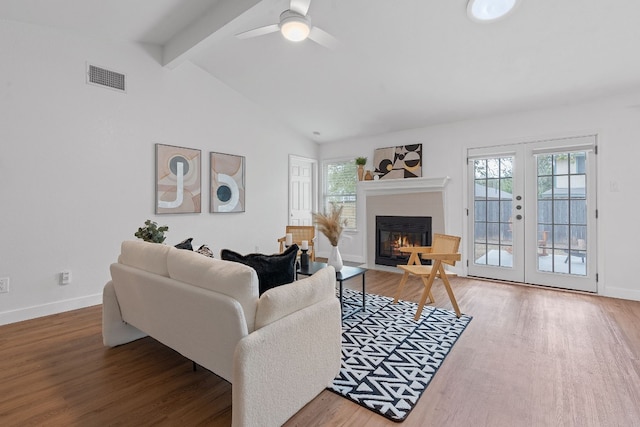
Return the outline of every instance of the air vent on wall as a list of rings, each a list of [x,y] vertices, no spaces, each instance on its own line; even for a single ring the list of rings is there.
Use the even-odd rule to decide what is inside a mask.
[[[87,83],[99,86],[106,87],[123,92],[126,92],[125,83],[125,75],[114,71],[88,64],[87,65]]]

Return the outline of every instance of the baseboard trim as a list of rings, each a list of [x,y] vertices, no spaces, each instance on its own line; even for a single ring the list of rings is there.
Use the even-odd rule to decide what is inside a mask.
[[[609,297],[629,300],[640,301],[640,290],[635,290],[620,288],[609,287],[605,287],[602,291],[601,295]]]
[[[471,276],[459,276],[462,277],[467,277],[472,279],[498,283],[523,286],[534,288],[563,292],[604,297],[623,299],[627,300],[640,301],[640,291],[620,288],[600,288],[599,286],[598,292],[589,292],[571,289],[560,288],[551,286],[524,283],[501,280]]]
[[[102,293],[60,301],[13,310],[0,313],[0,325],[4,325],[32,319],[73,310],[101,304],[102,302]]]

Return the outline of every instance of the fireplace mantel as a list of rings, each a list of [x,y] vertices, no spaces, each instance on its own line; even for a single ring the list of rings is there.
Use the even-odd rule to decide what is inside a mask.
[[[426,178],[413,178],[401,179],[379,180],[362,181],[358,182],[358,192],[362,194],[366,197],[390,194],[400,194],[422,192],[436,192],[444,190],[450,178],[447,175],[446,177]]]
[[[356,212],[358,228],[362,231],[362,251],[365,261],[369,268],[375,268],[375,215],[428,216],[432,217],[433,233],[444,233],[445,205],[446,187],[450,178],[446,177],[414,178],[381,180],[361,181],[357,183],[357,208]]]

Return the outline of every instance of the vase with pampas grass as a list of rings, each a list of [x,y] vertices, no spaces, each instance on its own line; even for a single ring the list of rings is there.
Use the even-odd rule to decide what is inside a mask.
[[[328,264],[333,266],[337,272],[341,270],[343,266],[342,259],[338,247],[339,240],[342,232],[346,224],[346,220],[341,219],[343,207],[342,205],[339,206],[332,202],[331,207],[331,211],[328,213],[312,213],[314,223],[320,232],[326,236],[332,246],[332,248],[328,260]]]

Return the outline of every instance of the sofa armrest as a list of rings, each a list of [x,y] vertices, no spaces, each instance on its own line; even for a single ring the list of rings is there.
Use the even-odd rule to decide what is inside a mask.
[[[147,336],[147,334],[132,326],[125,322],[122,317],[112,280],[105,285],[103,292],[102,323],[103,343],[106,346],[112,347],[130,342]]]
[[[238,301],[226,295],[120,264],[112,264],[111,271],[116,296],[124,320],[169,347],[228,381],[232,380],[233,364],[233,356],[237,343],[248,334],[243,308]]]
[[[255,329],[259,329],[299,310],[317,303],[322,300],[326,299],[335,298],[335,270],[331,265],[322,269],[313,275],[304,279],[270,289],[263,293],[259,299],[257,305],[255,319]]]
[[[236,347],[234,357],[232,399],[232,425],[236,427],[268,427],[281,425],[328,386],[339,372],[341,361],[341,311],[338,299],[333,296],[289,315],[265,326],[243,338]]]

